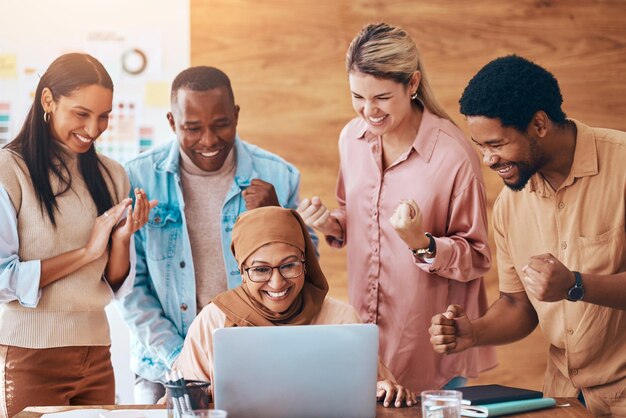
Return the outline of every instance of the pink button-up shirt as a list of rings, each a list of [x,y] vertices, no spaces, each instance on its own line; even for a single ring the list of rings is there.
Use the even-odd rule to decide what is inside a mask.
[[[415,391],[438,388],[456,376],[476,377],[479,372],[496,366],[495,351],[492,347],[474,348],[458,354],[443,356],[434,352],[428,331],[432,316],[444,312],[449,304],[459,304],[465,308],[470,320],[483,315],[488,306],[482,276],[488,271],[491,261],[488,243],[485,188],[478,158],[458,127],[448,120],[441,119],[425,109],[418,133],[411,148],[388,168],[382,169],[382,139],[370,133],[365,121],[355,117],[342,131],[339,142],[340,170],[337,187],[338,210],[332,211],[344,230],[343,241],[327,236],[329,244],[336,247],[347,245],[350,301],[365,322],[377,323],[380,330],[380,352],[383,360],[400,383]],[[417,260],[394,230],[389,220],[400,201],[413,198],[423,213],[423,227],[435,237],[437,251],[433,265]]]

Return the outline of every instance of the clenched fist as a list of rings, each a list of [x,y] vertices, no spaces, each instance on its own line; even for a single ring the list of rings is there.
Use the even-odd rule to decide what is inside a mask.
[[[250,210],[266,206],[280,206],[274,187],[272,184],[259,179],[252,179],[250,185],[241,193],[246,204],[246,209]]]
[[[310,199],[306,198],[302,200],[297,209],[298,212],[303,219],[307,226],[311,227],[325,235],[339,239],[343,239],[343,231],[336,218],[333,217],[328,209],[324,205],[319,197],[315,196]]]
[[[429,239],[425,235],[422,224],[422,214],[420,209],[416,202],[409,199],[410,200],[401,201],[389,221],[398,235],[406,244],[410,249],[426,248],[429,244]]]
[[[474,327],[461,306],[457,305],[450,305],[443,314],[439,314],[433,317],[431,323],[429,330],[431,336],[430,341],[435,351],[441,354],[457,353],[465,350],[475,345],[475,332]]]

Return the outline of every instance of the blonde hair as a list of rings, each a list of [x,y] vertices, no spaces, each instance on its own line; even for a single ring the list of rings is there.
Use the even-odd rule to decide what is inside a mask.
[[[346,68],[348,72],[356,71],[383,79],[389,79],[408,86],[414,72],[418,70],[421,74],[421,79],[418,87],[416,100],[421,101],[425,107],[435,115],[453,121],[436,99],[428,81],[419,51],[413,39],[400,26],[392,26],[385,23],[365,25],[352,41],[346,54]]]

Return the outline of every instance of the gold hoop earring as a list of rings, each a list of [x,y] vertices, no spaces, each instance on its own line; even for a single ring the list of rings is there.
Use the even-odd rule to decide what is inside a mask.
[[[413,100],[417,99],[418,95],[417,90],[410,96],[411,100]]]
[[[50,113],[48,112],[44,112],[43,119],[46,124],[49,123],[50,119]]]

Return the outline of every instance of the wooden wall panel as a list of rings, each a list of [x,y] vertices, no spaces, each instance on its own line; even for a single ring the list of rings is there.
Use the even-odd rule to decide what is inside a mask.
[[[231,77],[237,102],[241,105],[239,132],[243,138],[281,155],[299,167],[302,173],[301,192],[302,197],[318,195],[331,207],[335,206],[334,191],[338,162],[336,144],[341,127],[353,116],[344,64],[345,52],[351,39],[365,23],[381,21],[401,25],[411,33],[420,48],[429,78],[440,101],[467,133],[467,129],[458,111],[458,99],[470,78],[482,65],[499,56],[514,53],[527,57],[552,71],[560,82],[566,114],[589,124],[626,130],[626,85],[623,75],[626,71],[626,1],[476,1],[440,0],[436,1],[380,0],[191,0],[191,61],[193,65],[213,65],[223,70]],[[523,341],[499,349],[500,366],[482,376],[479,381],[497,382],[540,388],[548,345],[537,331]],[[322,265],[331,281],[331,295],[346,299],[345,251],[332,250],[321,244]],[[490,207],[502,186],[500,178],[485,171]],[[497,298],[497,279],[494,266],[487,278],[490,300]]]

